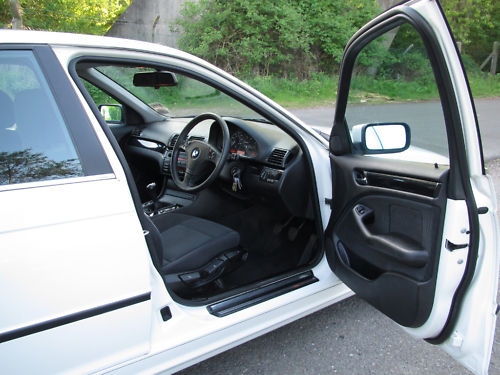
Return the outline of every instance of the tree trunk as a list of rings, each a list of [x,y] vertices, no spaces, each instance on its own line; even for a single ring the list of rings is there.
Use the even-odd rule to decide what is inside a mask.
[[[22,9],[20,5],[19,0],[9,0],[10,9],[12,14],[12,29],[23,29],[22,14]]]

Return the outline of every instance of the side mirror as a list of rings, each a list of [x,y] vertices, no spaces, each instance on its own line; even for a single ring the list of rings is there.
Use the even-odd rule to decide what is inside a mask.
[[[371,123],[369,124],[357,125],[352,128],[351,134],[354,148],[358,151],[364,154],[382,154],[402,152],[409,148],[411,139],[411,134],[409,125],[405,123]]]
[[[158,90],[161,87],[166,87],[177,86],[178,82],[175,74],[171,72],[163,71],[157,71],[155,72],[148,72],[138,73],[134,74],[133,81],[133,85],[136,87],[153,87]]]
[[[122,123],[123,121],[123,110],[121,105],[119,104],[106,104],[102,105],[99,105],[99,110],[105,121],[109,123]]]

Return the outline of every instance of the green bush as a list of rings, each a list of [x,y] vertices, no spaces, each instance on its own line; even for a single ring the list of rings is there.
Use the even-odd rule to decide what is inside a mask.
[[[228,71],[249,76],[272,75],[281,77],[302,79],[309,78],[312,73],[320,71],[332,73],[337,71],[345,44],[355,31],[380,11],[375,0],[284,0],[277,2],[259,2],[251,0],[200,0],[186,2],[181,11],[182,17],[177,20],[173,29],[182,32],[179,42],[180,48],[203,58]]]

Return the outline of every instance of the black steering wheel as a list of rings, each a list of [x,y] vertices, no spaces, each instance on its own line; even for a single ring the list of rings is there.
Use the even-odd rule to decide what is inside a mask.
[[[190,121],[181,132],[174,146],[170,163],[170,169],[173,180],[177,187],[186,192],[195,192],[203,189],[213,182],[220,173],[229,153],[230,145],[230,139],[228,127],[225,121],[219,116],[213,113],[203,113]],[[222,151],[208,142],[197,140],[193,140],[186,142],[189,132],[198,124],[207,119],[212,119],[220,126],[222,133]],[[185,174],[183,179],[180,178],[177,168],[180,152],[185,152],[186,156]],[[207,176],[207,169],[214,165],[212,172]]]

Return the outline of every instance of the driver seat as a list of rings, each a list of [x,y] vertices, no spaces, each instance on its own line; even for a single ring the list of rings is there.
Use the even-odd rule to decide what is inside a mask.
[[[145,215],[152,225],[147,229],[152,232],[149,240],[153,242],[153,246],[156,250],[152,252],[153,260],[164,280],[167,285],[177,292],[188,289],[200,287],[211,283],[217,279],[223,274],[231,270],[245,258],[246,253],[238,247],[240,239],[238,232],[215,222],[193,216],[172,212],[154,216],[150,218]]]

